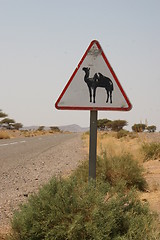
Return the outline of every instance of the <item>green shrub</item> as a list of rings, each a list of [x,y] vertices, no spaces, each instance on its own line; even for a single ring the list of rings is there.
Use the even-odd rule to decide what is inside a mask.
[[[30,197],[27,204],[21,206],[20,210],[15,213],[12,223],[13,233],[9,240],[55,240],[77,240],[81,239],[88,240],[123,240],[131,239],[140,240],[144,239],[146,240],[159,239],[152,237],[156,234],[154,223],[154,216],[150,213],[146,204],[144,205],[138,200],[134,191],[114,193],[113,194],[108,184],[98,180],[95,188],[94,182],[79,184],[78,180],[71,178],[73,179],[64,180],[52,179],[52,181],[41,189],[37,195]]]
[[[88,182],[89,166],[89,162],[90,161],[87,160],[83,161],[81,165],[79,165],[79,167],[75,170],[71,176],[71,178],[77,177],[75,178],[79,179],[80,183],[82,181],[86,183],[87,182]]]
[[[97,180],[101,180],[105,182],[108,182],[110,185],[115,187],[120,181],[125,182],[126,187],[129,189],[133,187],[135,187],[140,190],[146,190],[147,186],[147,182],[145,180],[143,176],[143,167],[139,165],[137,161],[129,154],[124,154],[120,156],[108,157],[106,153],[107,152],[104,152],[103,157],[98,156],[97,158],[96,169],[96,178]],[[74,176],[76,176],[78,180],[79,179],[84,182],[88,182],[88,171],[89,165],[88,161],[85,161],[76,169],[73,175]]]
[[[154,159],[154,160],[158,158],[160,158],[160,143],[153,142],[151,143],[144,143],[142,146],[142,150],[145,156],[145,160]]]
[[[143,169],[138,163],[138,162],[133,159],[132,155],[128,154],[124,154],[120,156],[116,156],[108,158],[106,153],[104,153],[104,156],[97,159],[97,175],[98,175],[105,181],[109,182],[112,186],[116,186],[121,180],[125,182],[127,187],[128,188],[135,187],[140,190],[145,190],[147,186],[147,184],[143,176]]]
[[[117,138],[119,139],[128,135],[129,133],[129,131],[122,129],[121,130],[117,132]]]

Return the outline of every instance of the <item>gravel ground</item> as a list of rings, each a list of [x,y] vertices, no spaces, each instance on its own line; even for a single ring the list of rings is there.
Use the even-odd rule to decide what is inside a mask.
[[[19,165],[13,169],[9,171],[4,172],[0,178],[0,233],[6,232],[9,227],[11,218],[14,211],[18,208],[19,204],[25,202],[28,196],[33,193],[38,191],[38,188],[49,181],[53,176],[61,175],[65,176],[72,172],[84,158],[85,154],[83,150],[82,145],[81,134],[75,134],[77,136],[53,148],[48,149],[47,151],[43,153],[37,158],[33,158],[32,161],[26,162],[25,164]]]
[[[160,159],[156,159],[158,160],[151,160],[143,164],[144,168],[146,171],[145,178],[148,184],[149,190],[148,192],[145,192],[141,194],[141,199],[145,201],[147,200],[150,206],[151,210],[152,210],[158,214],[159,222],[159,226],[160,224]]]

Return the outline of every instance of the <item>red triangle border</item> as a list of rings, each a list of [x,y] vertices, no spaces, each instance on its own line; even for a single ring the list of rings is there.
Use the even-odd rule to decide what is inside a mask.
[[[82,58],[79,63],[77,67],[70,78],[62,92],[59,97],[55,104],[55,107],[60,110],[94,110],[111,111],[128,111],[132,109],[132,105],[128,98],[119,81],[115,73],[110,64],[103,51],[100,44],[97,40],[93,40],[88,47]],[[92,48],[93,44],[96,44],[98,48],[101,52],[101,54],[111,73],[119,88],[128,105],[128,107],[127,108],[123,107],[92,107],[94,106],[88,107],[90,106],[85,107],[63,106],[58,106],[58,105],[65,93],[70,84],[74,78],[74,77],[79,69],[88,53],[88,51]]]

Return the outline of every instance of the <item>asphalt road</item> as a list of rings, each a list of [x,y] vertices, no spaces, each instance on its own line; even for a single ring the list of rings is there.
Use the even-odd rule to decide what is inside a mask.
[[[37,136],[37,137],[10,139],[0,140],[0,173],[4,172],[5,171],[16,167],[16,165],[23,164],[30,159],[39,156],[46,151],[47,151],[51,148],[53,148],[62,143],[76,136],[76,134],[54,134],[56,135],[42,136]]]

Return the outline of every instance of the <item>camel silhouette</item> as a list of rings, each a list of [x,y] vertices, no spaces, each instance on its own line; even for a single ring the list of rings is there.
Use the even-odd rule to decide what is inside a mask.
[[[97,86],[98,87],[105,88],[107,95],[106,103],[108,103],[109,97],[110,99],[110,103],[112,103],[112,91],[114,90],[113,85],[113,83],[110,78],[107,77],[100,73],[97,74],[96,72],[93,77],[94,78],[89,78],[90,70],[91,69],[87,67],[83,67],[82,69],[85,73],[84,80],[86,83],[88,87],[89,91],[90,98],[90,102],[92,102],[92,90],[93,92],[93,103],[95,103],[96,93]]]

